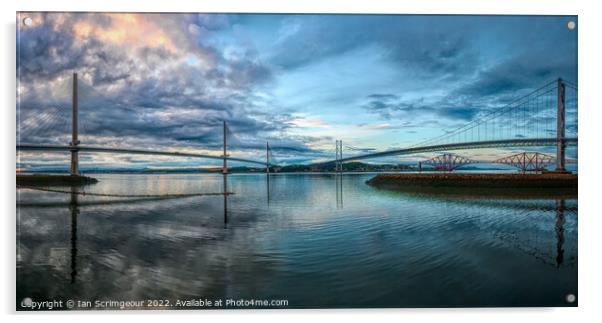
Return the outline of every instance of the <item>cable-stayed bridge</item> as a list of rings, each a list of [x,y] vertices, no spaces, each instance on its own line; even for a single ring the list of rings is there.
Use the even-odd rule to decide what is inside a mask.
[[[186,151],[177,151],[173,149],[144,149],[121,147],[112,145],[104,146],[82,145],[80,139],[82,135],[81,130],[86,134],[90,126],[81,120],[80,98],[82,95],[92,100],[101,95],[89,86],[78,80],[77,73],[74,73],[71,85],[64,83],[58,87],[58,92],[71,92],[71,112],[61,107],[66,104],[57,100],[46,109],[18,124],[17,145],[17,152],[27,151],[32,152],[70,152],[71,156],[70,171],[72,175],[79,174],[79,153],[90,153],[159,156],[210,159],[223,161],[223,172],[227,173],[227,162],[231,161],[265,166],[269,172],[269,167],[277,166],[271,147],[266,143],[266,160],[259,160],[229,155],[228,150],[242,143],[232,131],[225,121],[223,121],[223,155],[216,155]],[[71,128],[71,139],[67,145],[48,144],[50,137],[60,140],[65,136],[61,131],[66,128]],[[132,109],[120,103],[108,101],[108,105],[123,109]],[[88,115],[96,113],[93,111],[86,111]]]
[[[488,109],[466,124],[451,131],[446,131],[443,135],[423,141],[409,147],[380,151],[344,146],[356,154],[343,157],[343,142],[337,139],[335,159],[315,164],[335,163],[337,172],[342,172],[344,162],[431,152],[444,152],[458,150],[492,148],[533,147],[556,147],[556,153],[554,161],[557,171],[564,171],[566,162],[566,146],[577,145],[577,85],[559,78],[501,107]],[[97,112],[92,109],[80,116],[80,91],[89,97],[98,96],[90,86],[78,83],[77,74],[73,74],[72,82],[65,88],[71,92],[71,110],[61,109],[57,106],[51,107],[46,111],[35,111],[33,116],[18,124],[17,151],[60,152],[70,152],[71,156],[70,174],[79,174],[79,153],[119,154],[161,156],[222,160],[224,173],[228,173],[228,161],[247,163],[264,166],[269,174],[270,168],[279,165],[268,141],[265,146],[265,159],[259,160],[229,155],[229,148],[242,143],[224,120],[222,127],[222,155],[216,155],[187,151],[178,151],[171,148],[163,149],[143,149],[123,147],[117,145],[103,146],[82,144],[80,138],[87,142],[85,116],[92,116]],[[71,129],[70,138],[66,138],[64,133],[57,133],[57,129],[67,127]],[[125,109],[132,109],[120,103],[105,103]],[[56,144],[55,140],[62,140],[66,142],[70,139],[67,145]]]

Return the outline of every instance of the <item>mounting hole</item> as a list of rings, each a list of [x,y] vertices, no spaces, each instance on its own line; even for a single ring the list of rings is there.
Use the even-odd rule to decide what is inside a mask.
[[[569,21],[567,24],[567,28],[570,30],[571,30],[575,29],[576,25],[577,24],[573,21]]]
[[[25,17],[23,20],[23,24],[26,26],[30,26],[34,23],[33,22],[32,18],[28,17]]]
[[[574,303],[576,300],[576,296],[573,294],[567,294],[566,297],[566,301],[569,303]]]
[[[31,307],[33,302],[33,300],[31,298],[27,297],[22,300],[21,305],[23,307]]]

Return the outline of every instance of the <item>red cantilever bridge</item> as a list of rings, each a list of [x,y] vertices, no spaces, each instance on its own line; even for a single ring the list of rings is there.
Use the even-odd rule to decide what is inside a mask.
[[[467,165],[476,164],[500,164],[512,166],[523,172],[532,171],[543,171],[556,164],[556,157],[550,155],[537,152],[523,152],[489,161],[485,160],[475,160],[457,154],[447,153],[422,161],[418,163],[420,170],[424,170],[424,166],[432,167],[434,170],[441,171],[452,171]],[[576,160],[572,159],[566,159],[565,163],[576,163]]]

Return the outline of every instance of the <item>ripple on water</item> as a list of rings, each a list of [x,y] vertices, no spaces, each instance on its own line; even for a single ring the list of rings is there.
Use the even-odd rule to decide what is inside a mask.
[[[563,216],[558,214],[556,200],[475,200],[413,195],[377,190],[364,184],[370,175],[343,176],[342,187],[337,187],[333,175],[278,175],[271,176],[269,189],[262,175],[234,175],[229,178],[229,189],[237,193],[226,200],[222,196],[173,199],[120,201],[87,196],[80,198],[75,208],[67,196],[19,189],[19,254],[17,290],[24,295],[34,289],[39,296],[126,298],[136,299],[159,295],[167,297],[219,297],[286,298],[297,306],[358,306],[561,305],[567,290],[576,291],[577,229],[577,200],[566,200]],[[186,193],[221,189],[221,175],[102,175],[99,185],[88,188],[100,192],[167,192]],[[77,268],[75,282],[71,285],[72,267]],[[227,206],[227,220],[225,224],[224,201]]]

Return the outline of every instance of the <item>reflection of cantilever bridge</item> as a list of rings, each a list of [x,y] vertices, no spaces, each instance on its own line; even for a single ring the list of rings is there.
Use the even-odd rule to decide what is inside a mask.
[[[556,156],[554,160],[557,170],[564,170],[566,162],[566,146],[577,144],[577,85],[558,79],[500,108],[491,109],[486,113],[478,114],[473,121],[442,135],[406,148],[356,155],[343,158],[343,146],[341,141],[337,139],[335,160],[322,162],[317,164],[334,163],[337,171],[342,171],[345,162],[401,155],[459,150],[490,148],[539,147],[551,146],[556,148]],[[26,151],[71,152],[71,174],[79,174],[79,152],[96,153],[128,154],[216,159],[223,161],[223,171],[227,174],[227,160],[263,165],[269,173],[269,166],[277,166],[273,152],[268,143],[265,147],[265,160],[256,160],[229,156],[227,150],[230,131],[225,122],[223,124],[223,154],[219,156],[189,152],[182,152],[167,150],[155,150],[133,149],[123,147],[104,147],[80,145],[78,127],[78,91],[77,74],[74,74],[72,90],[71,131],[71,141],[69,145],[54,145],[18,142],[16,151]],[[505,163],[514,165],[510,159]],[[19,138],[27,137],[20,133]],[[546,158],[547,164],[552,159]],[[458,164],[464,164],[461,160]]]

